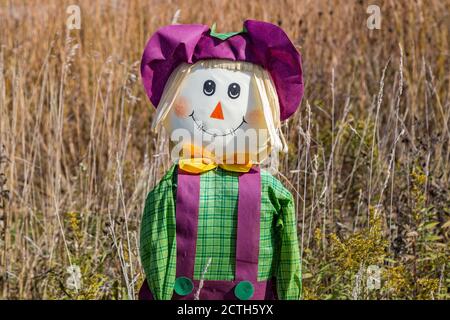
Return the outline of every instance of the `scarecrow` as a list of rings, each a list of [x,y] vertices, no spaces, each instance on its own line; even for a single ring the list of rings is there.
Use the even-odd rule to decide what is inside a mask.
[[[230,33],[217,33],[215,28],[199,24],[166,26],[158,30],[149,40],[142,57],[141,72],[145,90],[156,111],[152,126],[155,130],[162,126],[171,136],[171,152],[175,162],[161,180],[147,196],[141,225],[140,246],[141,259],[146,277],[139,294],[140,299],[166,300],[171,299],[235,299],[246,300],[283,299],[299,299],[301,294],[301,274],[295,210],[293,196],[280,182],[260,165],[287,146],[280,129],[280,122],[290,117],[298,109],[303,93],[302,71],[300,55],[283,30],[275,25],[260,21],[246,20],[242,31]]]

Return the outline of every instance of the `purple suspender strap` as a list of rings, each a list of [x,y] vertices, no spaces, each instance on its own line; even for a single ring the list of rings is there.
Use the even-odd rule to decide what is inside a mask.
[[[176,208],[176,240],[177,252],[176,273],[176,277],[184,276],[193,279],[195,261],[198,224],[200,184],[200,175],[188,173],[178,169]]]
[[[259,167],[254,167],[247,173],[239,175],[238,213],[236,251],[236,265],[235,280],[240,281],[246,280],[255,283],[257,282],[260,233],[260,220],[261,198],[261,184]]]
[[[257,282],[260,230],[261,185],[260,171],[258,166],[254,166],[248,173],[244,173],[239,176],[238,211],[237,228],[235,281],[246,281]],[[187,173],[179,169],[178,174],[176,209],[176,226],[177,258],[176,277],[184,276],[193,279],[194,271],[198,224],[200,184],[200,175]]]

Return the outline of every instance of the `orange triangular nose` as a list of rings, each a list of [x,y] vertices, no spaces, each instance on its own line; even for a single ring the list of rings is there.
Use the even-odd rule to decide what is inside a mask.
[[[224,118],[220,100],[214,109],[210,116],[210,118],[219,119],[223,120]]]

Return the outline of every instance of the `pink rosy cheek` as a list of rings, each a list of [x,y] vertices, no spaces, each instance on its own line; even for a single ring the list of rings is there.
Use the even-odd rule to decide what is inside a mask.
[[[192,112],[190,107],[186,99],[182,97],[179,97],[174,103],[173,109],[176,116],[180,118],[184,118],[188,117],[191,112]]]
[[[264,124],[265,120],[264,115],[262,110],[258,109],[257,109],[250,112],[249,112],[245,118],[248,123],[253,126],[260,126]]]

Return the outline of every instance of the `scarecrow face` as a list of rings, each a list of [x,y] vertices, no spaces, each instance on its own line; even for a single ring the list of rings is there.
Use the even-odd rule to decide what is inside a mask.
[[[256,141],[249,141],[249,145],[245,146],[235,142],[251,130],[256,136],[261,129],[267,128],[262,108],[252,82],[252,76],[250,72],[215,68],[195,68],[195,69],[186,77],[181,86],[179,94],[170,112],[166,126],[171,133],[176,129],[184,129],[191,134],[191,137],[200,136],[202,145],[221,149],[227,148],[228,152],[237,153],[250,153],[251,148],[259,149],[261,147],[250,144],[260,144]]]

